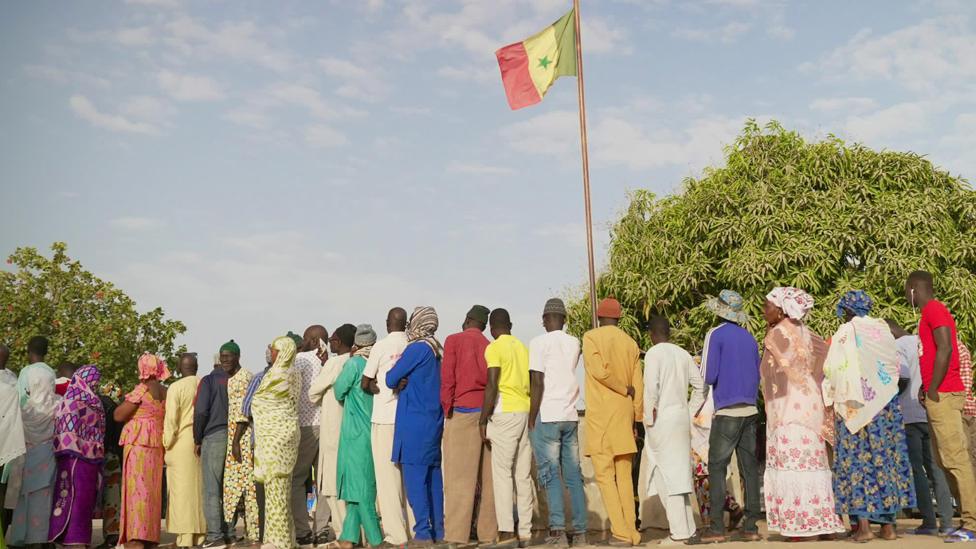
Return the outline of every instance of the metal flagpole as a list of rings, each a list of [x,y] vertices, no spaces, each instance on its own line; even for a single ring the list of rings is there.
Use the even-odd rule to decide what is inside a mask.
[[[585,221],[588,261],[589,289],[593,329],[597,327],[597,305],[593,239],[588,158],[588,146],[586,126],[585,100],[581,38],[580,11],[580,0],[574,0],[574,19],[579,112],[584,199]]]

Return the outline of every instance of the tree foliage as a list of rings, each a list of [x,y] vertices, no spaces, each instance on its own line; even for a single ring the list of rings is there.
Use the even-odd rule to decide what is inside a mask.
[[[53,255],[49,260],[32,247],[19,248],[6,260],[16,271],[0,271],[0,338],[11,350],[10,366],[15,370],[27,364],[26,345],[31,336],[42,335],[49,338],[50,346],[47,362],[53,366],[65,361],[81,364],[97,363],[106,378],[128,386],[137,380],[137,358],[146,350],[167,357],[173,357],[184,348],[175,348],[175,338],[186,330],[182,322],[166,319],[163,310],[158,307],[145,313],[138,313],[134,301],[110,283],[100,279],[84,269],[80,263],[68,257],[65,243],[57,242],[52,245]]]
[[[702,304],[726,287],[741,292],[746,302],[750,329],[761,341],[766,327],[761,312],[766,293],[776,285],[793,285],[807,290],[817,301],[807,323],[827,338],[840,324],[833,311],[843,293],[854,288],[866,290],[876,302],[872,315],[894,319],[913,331],[919,317],[904,300],[904,280],[911,271],[920,269],[934,273],[937,295],[955,313],[960,335],[970,348],[976,344],[976,194],[966,182],[936,168],[922,156],[909,152],[875,151],[858,144],[847,144],[834,136],[812,144],[774,122],[762,128],[750,121],[726,153],[725,167],[706,169],[700,179],[685,179],[682,192],[659,199],[645,189],[632,192],[629,205],[611,229],[608,267],[598,280],[598,296],[617,296],[626,311],[621,325],[644,346],[650,343],[638,327],[652,314],[666,314],[672,322],[674,342],[698,352],[706,332],[717,320]],[[578,333],[589,327],[588,300],[580,299],[572,305],[571,326]]]

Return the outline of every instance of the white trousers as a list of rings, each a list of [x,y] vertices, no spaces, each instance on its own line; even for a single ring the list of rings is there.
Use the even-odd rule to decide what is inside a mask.
[[[532,452],[528,434],[528,413],[497,413],[492,416],[487,428],[487,434],[491,443],[494,498],[498,528],[498,532],[514,532],[513,500],[517,500],[518,534],[524,540],[530,539],[534,504],[534,489],[532,477]]]
[[[665,511],[669,526],[670,535],[673,540],[686,540],[694,535],[696,528],[692,507],[691,494],[687,493],[674,495],[669,495],[665,479],[660,467],[656,467],[652,473],[651,480]]]
[[[392,461],[394,430],[394,424],[379,424],[373,423],[371,433],[371,440],[377,491],[377,506],[386,541],[393,545],[405,545],[410,539],[408,525],[414,522],[409,506],[405,504],[402,475],[399,466]]]

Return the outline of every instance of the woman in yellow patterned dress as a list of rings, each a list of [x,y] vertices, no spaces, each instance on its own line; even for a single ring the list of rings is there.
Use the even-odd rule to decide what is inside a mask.
[[[253,375],[250,371],[239,367],[237,372],[227,382],[228,404],[228,442],[224,473],[224,493],[223,500],[225,521],[232,526],[236,524],[236,513],[242,498],[244,499],[244,509],[245,537],[254,542],[259,541],[259,515],[253,471],[253,454],[250,436],[243,436],[240,441],[240,460],[235,459],[233,452],[236,433],[248,420],[242,414],[242,404]]]

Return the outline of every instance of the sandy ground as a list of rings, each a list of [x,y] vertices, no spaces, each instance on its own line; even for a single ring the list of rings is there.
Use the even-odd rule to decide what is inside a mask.
[[[868,544],[870,546],[881,546],[894,548],[905,548],[920,549],[942,547],[944,542],[941,538],[926,536],[915,536],[908,533],[919,525],[919,520],[904,519],[899,521],[898,526],[899,539],[895,541],[884,541],[878,538]],[[659,540],[666,537],[667,533],[661,530],[649,529],[643,532],[643,540],[647,546],[652,547],[658,544]],[[763,547],[797,547],[796,543],[788,543],[776,534],[760,543]],[[834,541],[832,542],[812,542],[812,546],[818,547],[823,546],[834,548],[847,547],[864,547],[864,544],[859,544],[848,541]],[[758,543],[734,542],[730,542],[720,545],[732,549],[739,547],[754,547]],[[174,536],[166,534],[165,525],[161,547],[173,547]],[[587,537],[595,544],[606,537],[606,533],[596,532],[590,532]],[[93,539],[96,545],[102,541],[100,521],[96,521]],[[760,522],[761,534],[766,535],[764,522]],[[244,533],[239,531],[239,536]],[[877,527],[874,530],[877,535]]]

